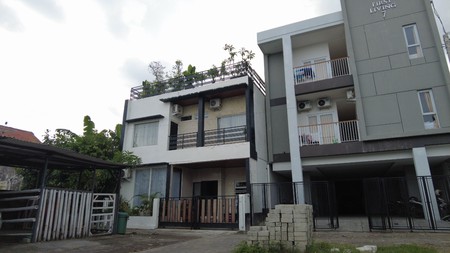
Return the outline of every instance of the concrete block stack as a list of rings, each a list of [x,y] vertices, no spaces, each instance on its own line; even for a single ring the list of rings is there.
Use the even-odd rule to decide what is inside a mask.
[[[274,209],[270,210],[265,220],[265,226],[252,226],[248,232],[248,243],[251,244],[267,245],[270,243],[280,243],[289,248],[294,247],[303,250],[312,243],[313,220],[312,211],[313,210],[311,205],[276,205]]]

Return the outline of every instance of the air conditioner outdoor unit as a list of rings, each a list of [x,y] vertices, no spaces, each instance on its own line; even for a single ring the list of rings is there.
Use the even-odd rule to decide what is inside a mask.
[[[326,97],[325,98],[321,98],[317,100],[317,106],[320,110],[321,109],[327,108],[331,106],[331,102],[330,98]]]
[[[126,179],[130,179],[131,177],[131,169],[127,168],[128,169],[123,169],[123,171],[122,178]]]
[[[211,99],[210,102],[210,108],[213,109],[220,109],[221,105],[221,99],[219,98],[214,98],[216,99]]]
[[[347,100],[354,100],[355,98],[354,90],[352,89],[348,90],[347,90],[346,94],[347,96]]]
[[[297,105],[298,105],[298,111],[306,111],[311,109],[312,108],[311,106],[311,102],[308,100],[304,101],[299,101]]]
[[[183,110],[182,106],[181,106],[177,104],[173,104],[172,107],[171,112],[173,116],[180,116],[182,114]]]

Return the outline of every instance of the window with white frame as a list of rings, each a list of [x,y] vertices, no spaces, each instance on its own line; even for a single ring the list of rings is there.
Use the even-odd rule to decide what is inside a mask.
[[[246,138],[246,114],[235,115],[225,116],[218,119],[218,129],[220,129],[217,136],[218,140],[226,143],[233,142],[244,141]]]
[[[149,146],[153,145],[157,145],[158,133],[159,122],[157,121],[155,122],[149,122],[145,123],[135,124],[134,129],[133,143],[133,147]]]
[[[232,127],[245,126],[246,124],[246,115],[244,114],[239,114],[241,115],[236,115],[226,116],[219,118],[218,119],[218,128],[222,129],[223,128],[228,128]]]
[[[145,168],[141,169],[137,169],[135,172],[135,181],[133,202],[133,206],[140,206],[143,198],[150,197],[150,196],[157,197],[164,197],[166,188],[166,174],[167,176],[166,168]]]
[[[411,59],[418,58],[423,56],[422,50],[419,38],[416,24],[412,24],[403,27],[404,34],[407,48],[409,57]]]
[[[440,128],[438,119],[435,105],[432,92],[431,90],[423,90],[418,92],[419,101],[420,103],[423,117],[425,130],[426,129],[431,129]]]

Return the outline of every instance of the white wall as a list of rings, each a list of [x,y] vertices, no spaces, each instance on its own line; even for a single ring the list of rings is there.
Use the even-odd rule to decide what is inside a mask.
[[[326,60],[330,60],[329,48],[327,43],[321,43],[305,47],[293,49],[293,65],[294,67],[298,67],[304,65],[304,61],[309,60],[320,58],[326,58]]]

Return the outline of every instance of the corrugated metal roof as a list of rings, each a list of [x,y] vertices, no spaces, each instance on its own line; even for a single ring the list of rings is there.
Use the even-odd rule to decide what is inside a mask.
[[[56,147],[44,144],[29,142],[11,138],[4,137],[0,137],[0,165],[25,168],[44,168],[46,162],[49,169],[71,169],[75,170],[92,169],[122,169],[127,167],[126,165],[114,163],[75,152],[71,150]]]

